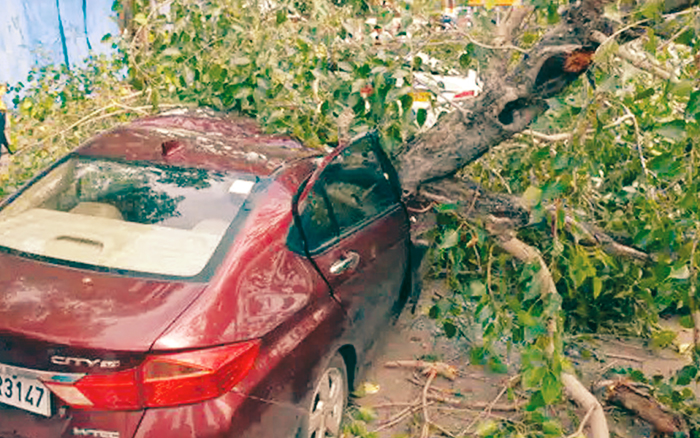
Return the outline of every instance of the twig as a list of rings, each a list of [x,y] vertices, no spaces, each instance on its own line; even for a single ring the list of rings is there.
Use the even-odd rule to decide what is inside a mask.
[[[413,208],[408,206],[406,207],[409,212],[420,214],[428,212],[429,210],[433,208],[435,203],[431,201],[426,207],[421,209]]]
[[[433,384],[432,386],[431,384],[430,391],[431,391],[444,394],[448,394],[451,396],[458,395],[456,394],[458,393],[453,390],[446,388],[437,387]],[[409,377],[408,381],[422,388],[424,386],[424,382],[419,381],[418,379],[414,377]]]
[[[565,214],[565,224],[567,228],[578,240],[578,242],[593,245],[600,245],[604,251],[613,255],[626,257],[645,262],[654,260],[654,257],[637,249],[621,244],[617,242],[600,229],[592,225],[578,222],[570,214]],[[556,206],[548,206],[546,212],[551,216],[556,215]]]
[[[690,25],[686,25],[673,35],[667,40],[657,47],[656,51],[658,52],[662,51],[665,47],[671,43],[689,29]]]
[[[437,423],[431,423],[431,425],[437,429],[444,435],[452,437],[456,437],[457,436],[448,431]]]
[[[528,15],[534,11],[534,6],[529,6],[519,5],[510,7],[506,18],[496,29],[496,35],[494,39],[494,43],[499,46],[503,46],[507,43],[511,43],[513,37],[513,33],[522,23]]]
[[[531,136],[541,140],[553,142],[559,141],[563,141],[571,139],[573,135],[572,133],[547,134],[536,131],[530,130],[532,129],[527,129],[522,132],[522,134]]]
[[[117,105],[113,102],[108,105],[98,109],[92,112],[86,116],[82,118],[73,124],[54,135],[44,139],[42,142],[48,139],[59,136],[75,128],[88,121],[93,117],[98,114],[113,108],[113,107]],[[124,98],[127,99],[132,97],[136,97],[144,92],[140,91]]]
[[[384,423],[372,432],[374,433],[379,432],[386,429],[390,428],[401,422],[405,417],[416,411],[420,409],[420,404],[415,403],[410,406],[404,409],[390,419],[385,423]]]
[[[628,361],[639,362],[637,363],[642,363],[646,360],[639,357],[634,356],[626,355],[611,353],[605,353],[605,355],[611,358],[624,360]]]
[[[491,411],[508,412],[512,412],[517,411],[525,405],[525,402],[512,403],[508,404],[500,403],[473,401],[460,400],[455,398],[445,397],[434,395],[428,395],[429,400],[438,402],[453,406],[465,408],[471,410],[481,410],[490,409]]]
[[[572,132],[562,133],[548,134],[536,131],[529,129],[525,129],[527,130],[522,131],[521,135],[529,135],[540,140],[553,142],[570,140],[573,136]],[[618,126],[628,120],[635,117],[631,114],[626,114],[613,122],[609,124],[603,126],[603,129],[609,129]],[[589,129],[584,133],[589,134],[595,131],[593,129]]]
[[[480,47],[492,50],[515,50],[521,52],[519,53],[528,54],[530,51],[510,44],[505,44],[500,46],[496,46],[483,43],[473,38],[470,34],[466,33],[461,34],[466,37],[472,43]]]
[[[649,171],[647,167],[646,160],[643,153],[642,148],[642,142],[640,129],[635,115],[633,114],[627,106],[620,102],[620,104],[624,109],[627,115],[631,117],[635,129],[636,147],[639,155],[641,166],[645,175],[648,180],[649,177]]]
[[[432,362],[417,360],[401,360],[397,361],[392,361],[385,363],[385,367],[390,368],[419,368],[424,374],[428,375],[434,371],[438,374],[450,380],[454,380],[457,375],[457,369],[450,365],[440,362]]]
[[[401,406],[414,406],[416,402],[393,402],[391,403],[384,403],[373,405],[370,407],[373,409],[391,408]]]
[[[627,120],[635,118],[634,117],[634,116],[630,114],[626,114],[624,115],[613,122],[609,124],[604,126],[603,129],[609,129],[613,127],[615,127],[623,123]]]
[[[640,57],[633,54],[625,46],[619,46],[616,54],[621,58],[629,62],[636,67],[662,79],[677,82],[673,75],[673,74],[654,64],[644,57]],[[594,31],[591,36],[592,40],[599,43],[601,47],[606,43],[611,40],[612,36],[608,37],[600,31]]]
[[[488,417],[491,413],[498,401],[506,392],[512,383],[520,378],[520,375],[516,375],[511,377],[498,394],[484,409],[480,414],[476,417],[461,431],[456,435],[461,436],[468,432],[475,424],[478,420],[485,416]]]
[[[628,30],[629,30],[640,25],[648,22],[652,20],[651,18],[646,18],[622,27],[613,33],[609,36],[602,35],[606,38],[600,41],[601,45],[615,38]]]
[[[579,426],[575,432],[567,437],[568,438],[575,438],[581,436],[584,428],[594,410],[595,406],[591,406],[582,420]]]
[[[423,389],[422,398],[422,408],[424,419],[424,424],[422,429],[421,438],[428,438],[430,425],[431,423],[428,410],[428,392],[431,384],[437,374],[436,369],[432,369],[428,375],[427,381]]]

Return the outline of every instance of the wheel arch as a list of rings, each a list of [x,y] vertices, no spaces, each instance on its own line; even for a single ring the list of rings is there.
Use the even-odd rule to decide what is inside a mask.
[[[357,374],[357,361],[358,363],[357,353],[355,347],[351,344],[346,344],[339,348],[338,352],[342,357],[345,363],[348,381],[348,389],[351,393],[353,391],[355,384],[355,378]]]

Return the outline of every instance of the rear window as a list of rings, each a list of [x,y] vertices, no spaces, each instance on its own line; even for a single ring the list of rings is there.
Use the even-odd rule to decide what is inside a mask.
[[[227,230],[257,181],[255,176],[247,174],[165,166],[79,157],[73,157],[54,168],[26,189],[0,211],[0,246],[26,254],[49,258],[58,262],[74,263],[103,268],[179,277],[193,277],[200,273],[209,262]]]

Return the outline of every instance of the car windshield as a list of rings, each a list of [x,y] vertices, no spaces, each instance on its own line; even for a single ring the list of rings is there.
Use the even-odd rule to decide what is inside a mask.
[[[236,173],[79,157],[71,157],[47,173],[0,210],[0,247],[69,264],[77,263],[94,267],[180,277],[193,277],[200,273],[208,263],[227,230],[257,180],[253,175]]]

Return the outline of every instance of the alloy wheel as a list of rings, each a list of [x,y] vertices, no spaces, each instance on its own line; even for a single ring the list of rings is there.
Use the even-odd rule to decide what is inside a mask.
[[[346,383],[344,370],[336,366],[330,366],[323,374],[317,384],[314,392],[309,414],[309,438],[319,438],[338,437],[340,430],[340,425],[345,405],[347,383]]]

